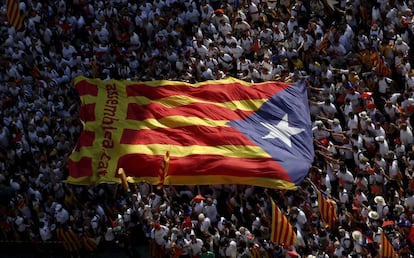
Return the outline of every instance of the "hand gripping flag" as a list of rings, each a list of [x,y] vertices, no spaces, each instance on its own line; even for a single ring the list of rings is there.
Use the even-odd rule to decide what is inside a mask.
[[[276,205],[273,200],[271,200],[272,210],[272,215],[271,234],[270,241],[278,245],[282,245],[287,248],[293,245],[296,245],[296,239],[297,237],[295,232],[287,217],[283,213]]]
[[[310,116],[305,83],[301,81],[294,84],[275,82],[268,82],[253,84],[231,78],[194,84],[174,81],[161,81],[141,82],[89,79],[79,76],[74,82],[81,100],[80,117],[84,126],[76,146],[69,159],[69,176],[66,182],[74,184],[93,184],[105,182],[121,182],[117,172],[121,167],[130,182],[138,182],[145,181],[157,186],[161,181],[164,185],[244,184],[283,189],[295,189],[307,174],[313,159],[313,149]],[[168,151],[168,170],[164,176],[160,177],[160,166]]]

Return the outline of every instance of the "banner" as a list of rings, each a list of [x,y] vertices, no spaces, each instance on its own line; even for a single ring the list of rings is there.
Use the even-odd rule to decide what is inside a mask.
[[[293,84],[270,82],[252,84],[233,78],[192,84],[174,81],[158,81],[142,82],[90,79],[83,77],[77,77],[74,82],[81,100],[80,117],[84,126],[76,146],[69,159],[69,176],[66,182],[74,184],[95,184],[105,182],[121,182],[117,171],[122,168],[129,182],[147,182],[154,185],[197,185],[220,184],[244,184],[283,189],[295,189],[307,174],[314,157],[310,118],[306,87],[304,81]],[[168,172],[159,173],[166,170],[160,167],[168,152]]]

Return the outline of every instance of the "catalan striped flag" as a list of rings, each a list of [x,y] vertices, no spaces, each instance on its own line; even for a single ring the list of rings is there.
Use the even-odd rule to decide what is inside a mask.
[[[385,258],[392,258],[396,257],[396,253],[393,246],[392,245],[387,238],[383,231],[381,231],[381,244],[380,253],[380,257]]]
[[[221,184],[245,184],[273,188],[294,190],[308,173],[313,159],[313,149],[310,116],[305,81],[295,83],[267,82],[252,84],[233,78],[203,82],[195,84],[166,80],[143,82],[90,79],[83,77],[76,77],[74,83],[81,100],[80,117],[84,125],[76,146],[69,159],[69,175],[67,182],[73,184],[95,184],[105,182],[122,182],[117,172],[121,167],[130,183],[145,181],[153,185],[198,185]],[[160,174],[160,167],[168,150],[168,173]]]
[[[282,245],[287,248],[291,246],[296,244],[296,233],[293,228],[288,219],[275,203],[272,199],[271,201],[272,207],[272,217],[271,232],[270,241],[279,245]]]
[[[6,7],[6,12],[7,20],[11,26],[15,27],[18,31],[23,25],[23,15],[20,9],[20,4],[18,0],[7,0]]]
[[[338,218],[335,201],[329,198],[323,194],[320,190],[316,189],[317,190],[318,198],[318,205],[320,214],[322,219],[326,225],[332,229],[333,228],[334,228],[338,220]]]

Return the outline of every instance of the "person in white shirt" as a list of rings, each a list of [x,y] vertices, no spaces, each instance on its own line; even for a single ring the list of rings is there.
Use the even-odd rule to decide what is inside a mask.
[[[409,211],[414,211],[414,193],[413,195],[411,188],[406,194],[406,198],[404,200],[405,208],[406,206]]]
[[[77,54],[77,51],[73,45],[71,45],[69,41],[65,41],[63,44],[62,53],[62,57],[67,60],[69,60],[71,56],[75,53]]]
[[[330,119],[332,119],[337,113],[337,109],[333,103],[331,103],[330,99],[326,99],[322,105],[320,105],[322,114],[326,117]]]
[[[400,124],[400,137],[401,143],[407,147],[408,148],[413,145],[414,141],[414,139],[412,131],[410,126],[408,126],[408,124],[404,122]]]
[[[50,229],[48,225],[48,224],[43,221],[40,221],[39,224],[39,233],[41,237],[42,241],[48,241],[52,239],[52,234]]]
[[[233,64],[233,60],[232,56],[227,53],[223,52],[225,51],[220,51],[217,59],[219,63],[223,68],[224,71],[227,72],[233,69],[234,65]]]
[[[383,157],[388,153],[389,149],[388,141],[386,140],[384,136],[378,136],[374,138],[377,143],[378,149],[377,149],[378,151],[382,156]]]
[[[230,47],[230,52],[233,58],[233,59],[238,60],[239,60],[240,57],[244,54],[244,50],[241,46],[236,43],[238,42],[231,42]]]
[[[345,99],[349,99],[351,101],[352,105],[354,111],[356,111],[360,104],[361,96],[360,96],[361,94],[353,88],[349,88],[347,91],[346,96],[345,94]]]
[[[349,195],[347,189],[346,189],[341,186],[339,186],[339,195],[338,193],[339,198],[339,202],[341,205],[341,207],[345,208],[349,203],[350,200]]]
[[[358,130],[359,128],[359,121],[358,117],[354,112],[350,112],[349,114],[348,112],[348,116],[347,127],[350,134],[351,132],[352,134],[353,130]]]
[[[232,240],[229,240],[229,242],[226,247],[224,251],[225,257],[232,258],[237,258],[237,245],[236,241]]]
[[[346,98],[345,97],[345,102],[343,106],[341,106],[341,110],[345,119],[346,122],[348,122],[349,118],[349,113],[353,112],[354,110],[351,102],[350,99]]]
[[[203,209],[202,213],[207,217],[210,219],[211,223],[215,224],[217,222],[217,218],[218,214],[216,205],[212,198],[210,198],[210,197],[206,199],[206,203]]]
[[[315,120],[315,125],[312,129],[312,134],[313,132],[314,139],[319,140],[326,138],[327,138],[330,136],[330,132],[326,130],[322,121],[318,120],[316,122]]]
[[[201,212],[198,216],[199,226],[201,234],[205,236],[209,235],[209,230],[211,226],[211,223],[210,218],[207,217],[202,213]]]
[[[157,222],[156,221],[153,225],[153,229],[151,231],[150,237],[152,241],[152,248],[157,248],[153,250],[156,255],[155,257],[157,257],[162,258],[164,254],[166,241],[165,236],[168,236],[169,232],[169,228],[168,227]]]
[[[374,201],[376,204],[376,211],[380,219],[386,218],[387,214],[388,216],[389,208],[385,201],[384,197],[380,196],[376,196],[374,199]]]
[[[161,205],[161,197],[153,192],[149,194],[149,204],[151,208],[152,211],[156,211],[158,210],[160,205]]]
[[[290,213],[292,217],[292,218],[296,219],[296,221],[297,229],[301,231],[303,234],[303,230],[304,226],[308,221],[307,217],[303,210],[302,210],[295,206],[294,206],[290,208]]]
[[[391,102],[393,101],[388,100],[385,105],[384,108],[384,112],[386,116],[389,120],[391,122],[395,122],[396,116],[396,115],[400,113],[400,112],[396,106],[396,105]]]
[[[345,165],[346,164],[342,164],[339,169],[339,173],[337,174],[339,181],[340,185],[342,185],[348,192],[352,191],[353,188],[354,178],[353,174],[349,171]]]
[[[199,257],[200,254],[204,243],[203,242],[200,238],[197,238],[194,232],[190,234],[190,241],[189,241],[185,244],[188,245],[190,253],[192,257]]]
[[[208,68],[204,65],[203,64],[200,68],[201,75],[201,79],[204,80],[213,80],[215,77],[211,68]]]
[[[69,212],[65,209],[63,207],[61,204],[57,204],[55,208],[56,212],[55,213],[55,218],[56,222],[60,224],[64,224],[68,222],[70,218]]]

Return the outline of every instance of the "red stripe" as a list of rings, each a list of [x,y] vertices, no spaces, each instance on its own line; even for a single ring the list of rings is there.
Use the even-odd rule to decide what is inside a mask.
[[[151,118],[160,119],[164,117],[178,115],[178,116],[191,117],[209,118],[215,120],[229,120],[242,119],[255,112],[253,111],[233,110],[223,107],[213,105],[205,103],[192,103],[187,105],[170,108],[158,103],[152,103],[148,105],[143,106],[135,103],[129,103],[127,109],[127,119],[136,120],[143,120]]]
[[[296,236],[293,230],[292,226],[287,218],[280,209],[276,205],[272,200],[272,207],[273,211],[272,218],[275,228],[271,229],[274,231],[272,241],[278,244],[285,245],[283,246],[288,247],[294,244]]]
[[[142,130],[124,129],[122,135],[120,142],[122,144],[164,144],[180,146],[190,146],[194,145],[207,146],[234,145],[258,146],[252,142],[252,141],[242,134],[237,129],[230,127],[224,127],[220,126],[216,127],[200,126],[184,126],[186,127],[172,128],[160,128],[149,130]]]
[[[95,132],[93,131],[89,131],[83,130],[80,135],[76,146],[75,149],[75,151],[79,151],[81,147],[84,147],[93,146],[93,143],[95,139]]]
[[[274,228],[272,228],[273,234],[273,236],[271,233],[272,238],[271,241],[275,243],[279,243],[279,234],[280,236],[279,228],[278,213],[278,209],[272,200],[272,227],[274,223]]]
[[[285,246],[288,247],[292,245],[293,243],[293,238],[292,240],[293,235],[293,231],[292,227],[290,223],[284,214],[281,214],[282,218],[282,222],[285,226],[285,230],[286,231],[282,232],[283,239],[282,239]]]
[[[279,215],[277,211],[278,210],[275,206],[275,213],[274,217],[275,221],[275,235],[274,239],[273,239],[275,243],[280,244],[281,231],[283,226],[281,224],[279,220]]]
[[[75,86],[77,91],[79,95],[79,96],[83,96],[87,95],[96,96],[98,95],[98,85],[94,84],[91,83],[85,80],[82,80],[84,81],[78,82]]]
[[[82,157],[79,161],[75,162],[76,161],[70,160],[68,162],[68,168],[70,172],[71,170],[70,176],[74,178],[78,178],[86,176],[91,176],[93,175],[92,162],[92,158],[88,157]]]
[[[83,122],[87,122],[94,121],[96,120],[95,113],[95,111],[96,103],[92,103],[90,104],[85,104],[80,107],[80,115],[79,113],[80,118]]]
[[[168,175],[189,176],[194,176],[195,180],[197,175],[206,175],[217,176],[224,175],[244,177],[259,177],[284,180],[291,183],[291,180],[285,170],[275,161],[270,158],[236,158],[217,155],[206,155],[191,155],[183,157],[171,157]],[[128,154],[119,158],[118,166],[124,169],[126,176],[139,177],[158,177],[159,170],[163,155]]]
[[[293,230],[290,223],[287,219],[285,215],[283,214],[281,214],[282,218],[282,223],[286,225],[285,233],[284,231],[282,235],[283,237],[283,243],[287,246],[293,245],[292,244],[292,238]]]
[[[189,96],[195,98],[203,99],[204,101],[223,102],[234,100],[259,99],[263,99],[268,98],[276,93],[289,87],[289,84],[277,82],[268,82],[270,83],[257,84],[250,86],[245,86],[239,83],[219,84],[208,84],[197,87],[185,86],[185,84],[181,85],[165,85],[158,87],[154,87],[143,84],[133,84],[126,87],[126,92],[128,97],[143,96],[153,100],[171,96],[181,95],[182,96]]]

